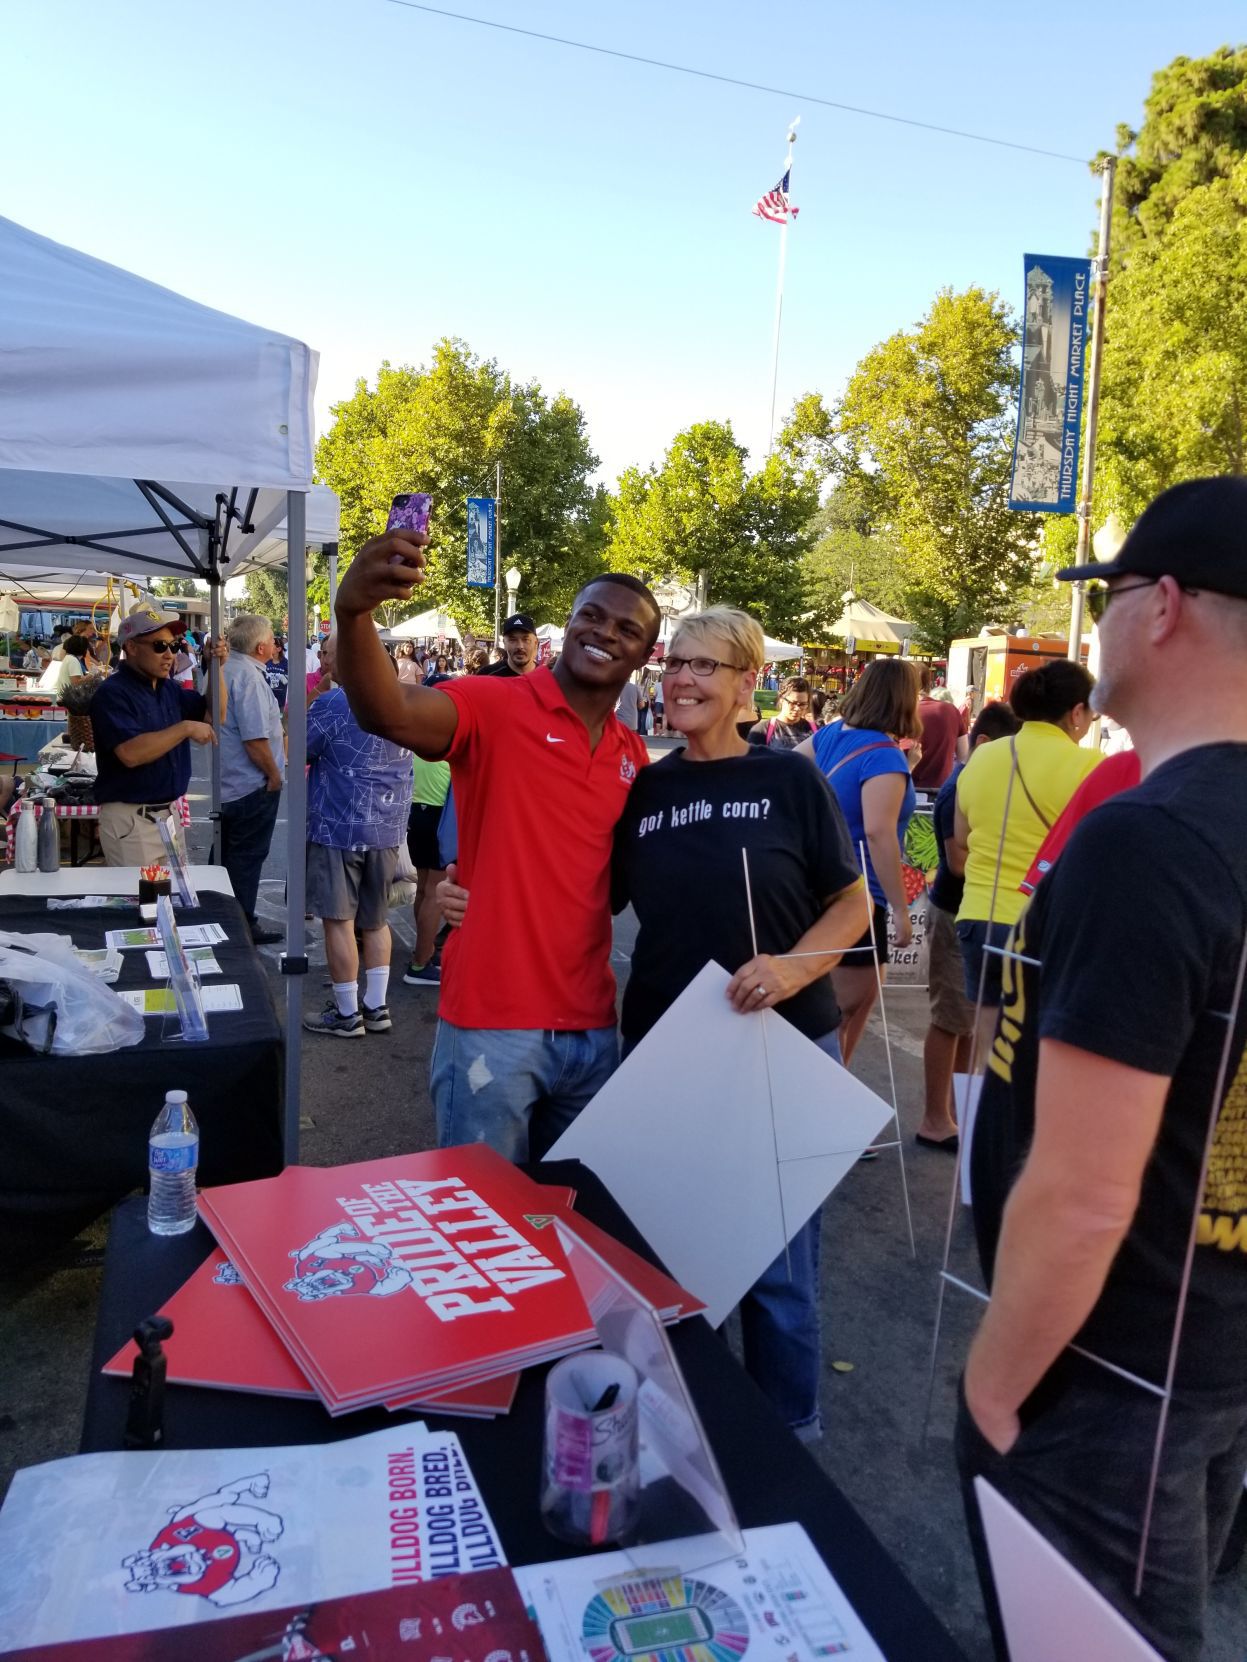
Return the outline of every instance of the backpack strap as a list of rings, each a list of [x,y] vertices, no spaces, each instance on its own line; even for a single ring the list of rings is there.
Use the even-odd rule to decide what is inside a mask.
[[[871,751],[885,749],[900,749],[890,740],[882,740],[869,743],[851,752],[835,764],[825,777],[829,780],[844,766],[849,762]]]
[[[1052,823],[1039,807],[1026,784],[1024,777],[1021,771],[1017,752],[1016,735],[1010,735],[1010,747],[1014,770],[1019,783],[1031,808],[1040,821],[1046,831],[1051,831]]]

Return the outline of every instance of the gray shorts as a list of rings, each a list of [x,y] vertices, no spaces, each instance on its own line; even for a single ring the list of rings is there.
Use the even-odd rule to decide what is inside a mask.
[[[337,921],[354,921],[361,930],[377,929],[386,923],[389,908],[388,897],[397,863],[398,849],[340,850],[309,842],[307,846],[307,910],[319,918]]]

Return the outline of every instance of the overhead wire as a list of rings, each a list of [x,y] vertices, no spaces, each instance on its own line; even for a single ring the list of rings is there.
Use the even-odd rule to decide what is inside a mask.
[[[497,20],[462,13],[414,0],[385,0],[389,4],[477,27],[486,28],[601,56],[799,102],[880,121],[892,123],[976,143],[1008,149],[1086,167],[1089,159],[1050,149],[834,100],[823,96],[765,84],[700,68],[545,32]]]

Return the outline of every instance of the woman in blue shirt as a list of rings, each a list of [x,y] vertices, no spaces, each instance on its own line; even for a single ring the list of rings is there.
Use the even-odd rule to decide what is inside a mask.
[[[840,1041],[845,1065],[849,1063],[878,994],[888,961],[887,910],[891,905],[897,947],[909,946],[912,934],[902,872],[902,845],[916,799],[908,760],[897,741],[920,740],[922,729],[918,711],[920,687],[914,667],[904,659],[872,660],[846,695],[841,708],[842,720],[821,729],[799,747],[799,753],[811,756],[823,771],[843,811],[858,864],[863,867],[874,908],[872,926],[831,975],[842,1014]]]

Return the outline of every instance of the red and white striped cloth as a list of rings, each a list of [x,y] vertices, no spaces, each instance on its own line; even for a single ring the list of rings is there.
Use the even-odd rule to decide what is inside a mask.
[[[94,803],[76,804],[66,804],[56,803],[54,807],[56,819],[99,821],[100,807]],[[5,848],[4,863],[11,864],[13,859],[14,831],[16,817],[20,809],[20,801],[13,803],[4,825]],[[188,798],[179,797],[172,805],[178,816],[183,829],[189,827],[191,820]]]

